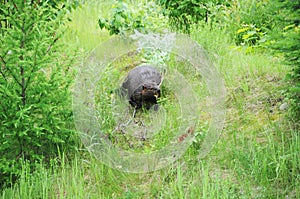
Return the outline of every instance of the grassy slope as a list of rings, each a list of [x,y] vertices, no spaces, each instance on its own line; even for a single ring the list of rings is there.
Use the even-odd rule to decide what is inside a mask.
[[[243,50],[238,50],[233,47],[225,32],[216,28],[212,30],[200,27],[191,34],[193,38],[207,49],[224,79],[227,88],[226,117],[226,126],[219,141],[211,153],[205,159],[198,161],[194,159],[194,151],[190,150],[175,164],[157,172],[137,175],[124,173],[113,170],[88,157],[78,157],[70,163],[55,167],[52,173],[42,167],[33,175],[29,175],[25,170],[18,186],[5,190],[2,194],[2,198],[156,198],[292,198],[300,198],[300,192],[295,188],[300,187],[299,178],[299,153],[300,143],[298,133],[288,129],[289,122],[284,119],[284,111],[279,110],[279,106],[283,103],[281,89],[284,83],[282,80],[287,70],[278,60],[264,52],[256,52],[248,54]],[[81,46],[83,54],[87,53],[97,45],[109,37],[106,32],[100,31],[97,27],[96,20],[101,11],[105,11],[109,8],[108,4],[98,3],[90,5],[86,5],[72,16],[73,20],[70,24],[69,34],[65,38],[66,42],[74,43],[74,47]]]

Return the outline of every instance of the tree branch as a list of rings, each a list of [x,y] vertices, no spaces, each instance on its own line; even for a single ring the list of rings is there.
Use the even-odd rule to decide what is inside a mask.
[[[18,80],[12,71],[9,67],[7,67],[6,63],[3,57],[4,56],[0,56],[2,62],[5,66],[5,67],[9,72],[12,76],[13,78],[17,83],[17,84],[21,86],[22,85]],[[2,67],[1,69],[0,72],[1,70],[1,74],[5,79],[6,81],[7,79],[5,75],[2,70]]]
[[[4,73],[2,69],[2,67],[5,67],[6,69],[6,63],[3,57],[1,55],[0,58],[2,62],[4,65],[0,66],[0,72],[3,77],[5,80],[6,82],[7,80],[6,75]]]
[[[7,66],[6,68],[10,73],[15,81],[16,81],[19,86],[21,86],[22,85],[13,73]]]
[[[50,51],[53,45],[58,41],[59,37],[55,38],[54,40],[49,46],[46,52],[46,54]]]

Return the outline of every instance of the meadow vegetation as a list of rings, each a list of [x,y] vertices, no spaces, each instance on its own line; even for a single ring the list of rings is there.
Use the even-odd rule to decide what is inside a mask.
[[[299,22],[295,21],[295,15],[289,15],[289,6],[297,10],[295,6],[279,1],[275,3],[268,0],[259,1],[245,0],[191,1],[166,1],[132,0],[124,1],[93,0],[79,3],[76,8],[67,10],[67,18],[61,25],[65,31],[58,41],[59,47],[49,64],[58,63],[72,71],[68,75],[54,66],[57,73],[45,72],[46,76],[37,76],[37,83],[49,80],[35,89],[38,94],[41,89],[57,93],[55,97],[45,94],[49,100],[58,101],[58,113],[62,114],[60,120],[55,114],[47,126],[27,134],[22,128],[29,129],[28,124],[33,123],[37,125],[43,113],[30,114],[26,112],[26,121],[20,116],[13,119],[24,126],[15,126],[2,122],[0,128],[4,145],[0,146],[0,186],[2,199],[17,198],[121,198],[128,199],[143,198],[300,198],[300,171],[299,106],[299,49],[295,41],[299,36]],[[207,130],[207,124],[201,120],[195,131],[197,135],[193,143],[179,160],[160,170],[148,173],[136,174],[122,172],[107,166],[87,152],[75,133],[75,128],[71,123],[72,117],[69,112],[71,107],[72,85],[75,79],[74,72],[80,71],[90,53],[102,43],[118,34],[124,36],[134,29],[146,33],[152,28],[160,32],[164,28],[186,33],[206,50],[210,59],[222,77],[226,88],[226,100],[225,104],[226,118],[223,132],[213,149],[204,159],[197,158],[203,135]],[[104,114],[103,126],[108,132],[112,132],[115,124],[111,112],[112,94],[120,82],[120,78],[131,68],[148,58],[144,55],[137,55],[134,59],[121,57],[107,67],[97,87],[100,92],[95,99],[100,116]],[[50,139],[51,151],[57,143],[58,150],[47,154],[47,149],[43,149],[43,153],[31,152],[32,157],[26,159],[25,154],[15,170],[10,170],[18,153],[9,160],[9,142],[10,137],[9,130],[21,132],[17,136],[25,140],[28,145],[32,144],[26,140],[45,140],[34,145],[40,146]],[[155,142],[146,142],[140,147],[140,139],[134,142],[119,134],[109,135],[114,143],[128,150],[148,152],[164,146],[169,140],[169,133],[156,134]],[[165,85],[161,101],[162,107],[169,111],[170,120],[163,131],[170,132],[177,120],[176,116],[180,109],[170,87]],[[192,75],[188,64],[181,63],[178,69],[188,79],[201,103],[207,93],[206,88],[197,74]],[[1,75],[0,84],[1,107],[5,107],[10,98],[10,92],[3,92],[13,83],[13,76],[6,82]],[[37,48],[36,52],[43,52],[52,42],[45,39],[46,44]],[[18,82],[12,85],[15,91],[13,99],[22,101],[18,96]],[[52,110],[51,103],[46,102],[40,105]],[[0,108],[0,118],[7,122],[4,112]],[[286,21],[281,21],[280,16],[292,16]],[[53,84],[53,81],[64,82],[66,86]],[[6,71],[2,60],[0,72]],[[43,137],[49,130],[53,136]],[[192,5],[200,8],[190,12]],[[69,61],[60,58],[59,52],[66,52],[61,55]],[[32,106],[25,106],[25,110],[33,110]],[[167,61],[171,65],[175,61],[171,58]],[[44,154],[50,155],[45,159],[40,157]],[[5,165],[5,160],[13,162]],[[37,148],[28,146],[28,150],[33,149]],[[7,51],[13,47],[8,45]],[[32,104],[40,103],[33,100]],[[123,66],[129,66],[125,71]],[[37,67],[34,72],[41,70]],[[59,104],[60,99],[65,100]],[[53,124],[54,118],[57,123]]]

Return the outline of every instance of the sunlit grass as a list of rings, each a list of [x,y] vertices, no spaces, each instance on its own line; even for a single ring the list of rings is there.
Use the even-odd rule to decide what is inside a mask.
[[[73,45],[75,49],[77,47],[83,49],[87,53],[94,49],[98,45],[109,38],[109,35],[107,31],[103,31],[99,29],[98,22],[98,18],[101,16],[106,15],[112,6],[112,2],[104,0],[98,1],[95,0],[91,1],[87,1],[83,4],[76,8],[76,12],[72,12],[67,16],[71,19],[66,24],[66,33],[63,39],[64,42]]]

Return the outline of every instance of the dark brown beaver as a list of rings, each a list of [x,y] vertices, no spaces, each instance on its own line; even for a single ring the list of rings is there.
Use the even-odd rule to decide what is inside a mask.
[[[144,107],[149,110],[153,105],[157,104],[157,100],[160,96],[160,86],[162,82],[162,77],[159,71],[150,65],[140,66],[136,67],[129,71],[128,75],[122,85],[123,94],[126,94],[130,104],[137,109]]]

